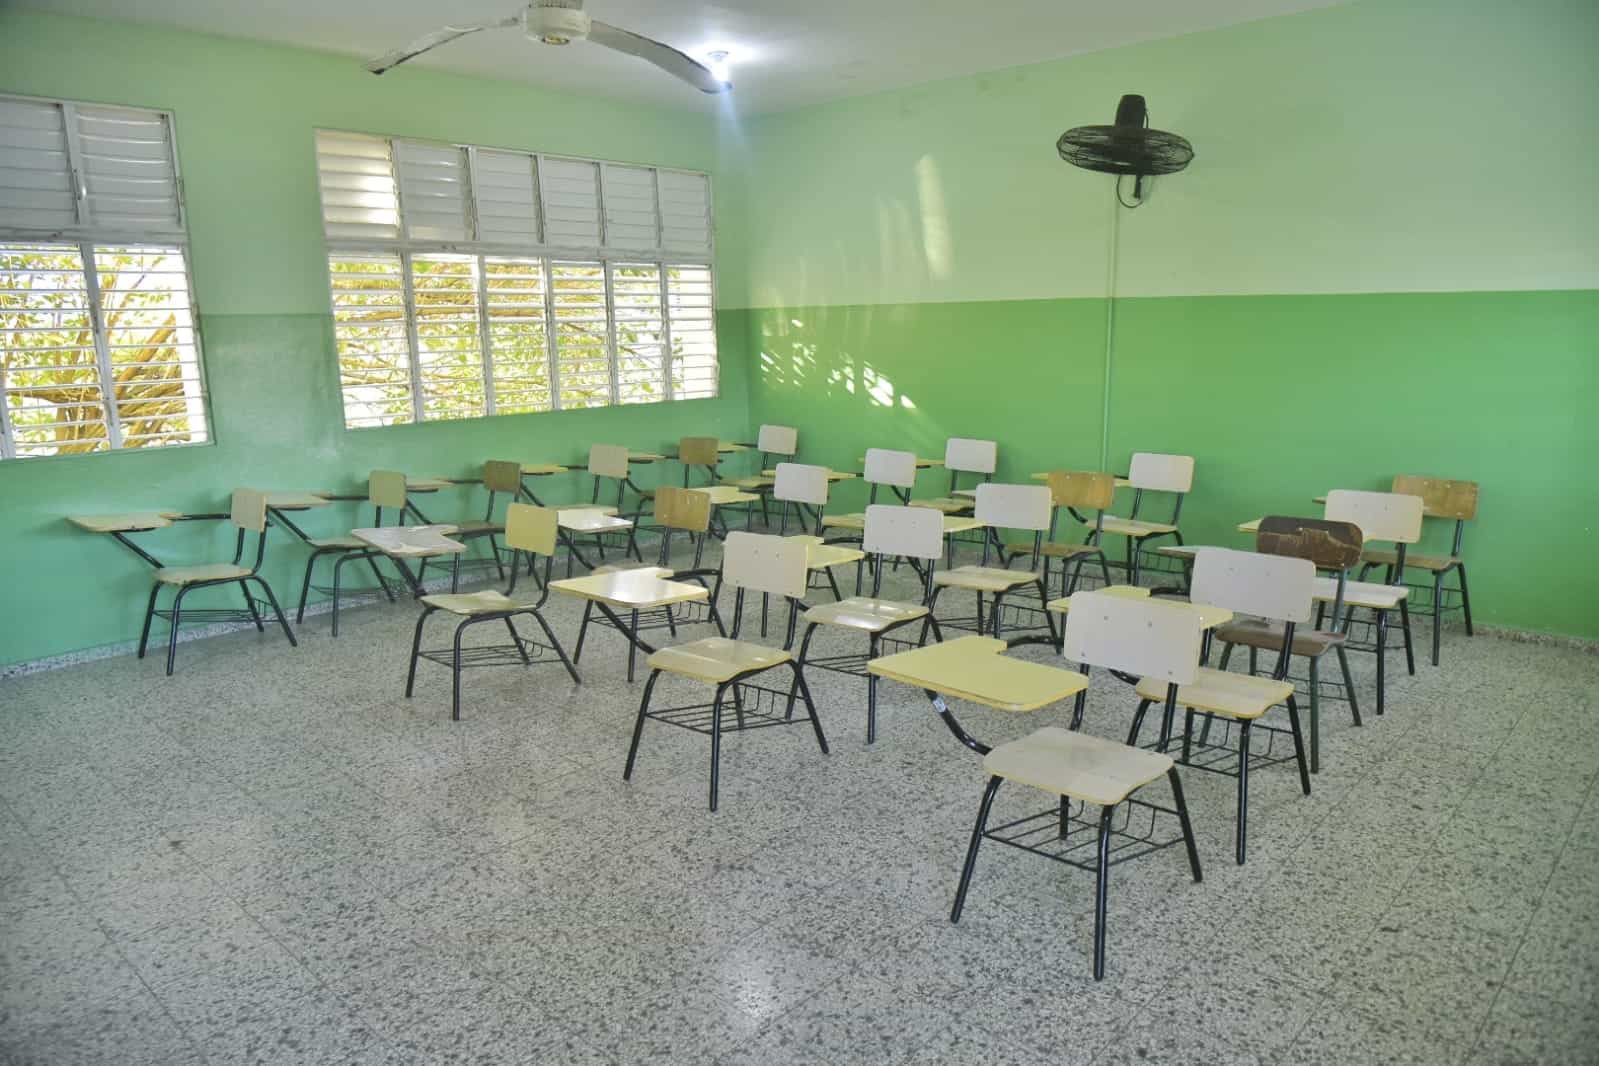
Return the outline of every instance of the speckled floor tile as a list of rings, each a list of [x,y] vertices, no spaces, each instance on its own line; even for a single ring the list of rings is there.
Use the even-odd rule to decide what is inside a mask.
[[[1591,706],[1599,659],[1590,652],[1445,632],[1444,668],[1395,669],[1388,714],[1356,729],[1336,704],[1322,720],[1323,770],[1306,798],[1286,765],[1254,776],[1248,865],[1233,864],[1234,782],[1189,770],[1184,776],[1206,878],[1194,885],[1178,848],[1114,868],[1107,977],[1091,980],[1093,877],[1005,847],[985,846],[963,923],[946,920],[983,781],[979,758],[955,743],[917,690],[883,684],[878,743],[864,745],[862,680],[814,671],[810,681],[833,751],[823,756],[806,726],[726,737],[720,811],[706,810],[707,738],[650,722],[632,782],[620,777],[643,683],[628,684],[614,633],[586,648],[580,687],[546,668],[472,671],[460,723],[448,720],[448,674],[429,669],[409,702],[400,695],[412,603],[353,608],[337,641],[322,616],[307,621],[298,650],[245,632],[184,645],[179,675],[167,680],[156,660],[106,659],[0,681],[0,1048],[16,1062],[442,1062],[1003,1063],[1458,1063],[1577,1063],[1596,1038],[1586,1020],[1599,996],[1599,951],[1590,920],[1599,861],[1599,720]],[[1095,675],[1087,729],[1120,740],[1137,702],[1124,684]],[[998,742],[1066,719],[1057,709],[1025,717],[957,707],[973,734]],[[570,647],[579,605],[553,598],[547,615]],[[1008,787],[999,811],[1036,811],[1048,798]],[[704,698],[703,688],[670,680],[661,699]],[[824,632],[816,653],[852,650],[858,642]],[[1353,657],[1357,686],[1372,691],[1370,657]],[[887,594],[910,595],[913,578],[894,573]],[[1025,648],[1020,658],[1057,664],[1046,648]]]

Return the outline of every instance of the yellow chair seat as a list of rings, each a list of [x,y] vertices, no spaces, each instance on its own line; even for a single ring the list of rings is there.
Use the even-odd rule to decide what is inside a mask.
[[[856,597],[833,603],[823,604],[810,608],[803,617],[807,622],[874,633],[879,632],[893,625],[925,616],[929,610],[923,605]]]
[[[1257,620],[1245,620],[1217,627],[1214,632],[1215,639],[1227,643],[1271,651],[1281,650],[1284,628],[1280,623],[1269,623]],[[1291,654],[1313,658],[1317,658],[1347,640],[1343,634],[1296,627]]]
[[[485,590],[474,593],[466,594],[437,594],[420,597],[423,603],[453,614],[467,616],[521,610],[532,606],[532,602],[526,603],[506,597],[503,593],[497,590]]]
[[[720,484],[737,488],[747,491],[755,492],[772,488],[775,484],[775,478],[757,475],[745,477],[723,479]]]
[[[592,569],[591,574],[603,574],[642,570],[653,570],[660,578],[671,578],[676,574],[674,570],[658,567],[651,563],[630,560],[618,563],[607,563]]]
[[[971,510],[975,505],[974,499],[968,498],[963,499],[944,497],[938,498],[912,500],[909,506],[934,509],[946,514],[958,513]]]
[[[1408,589],[1403,586],[1394,586],[1381,583],[1346,581],[1344,593],[1344,603],[1349,606],[1380,610],[1396,610],[1400,603],[1408,598]],[[1318,577],[1313,584],[1313,599],[1333,603],[1337,592],[1336,579]]]
[[[1095,806],[1108,806],[1120,803],[1131,793],[1167,773],[1174,763],[1169,756],[1057,727],[1046,727],[996,748],[983,759],[984,772]]]
[[[452,523],[458,536],[483,535],[493,533],[498,534],[504,532],[504,524],[485,520],[466,520]]]
[[[680,645],[666,647],[651,654],[647,664],[652,668],[711,683],[720,684],[749,671],[762,670],[789,662],[791,654],[782,649],[718,637],[711,637]]]
[[[1126,536],[1139,539],[1159,534],[1167,534],[1179,531],[1176,525],[1109,516],[1103,519],[1102,529],[1104,533]]]
[[[340,537],[312,538],[307,542],[313,547],[318,548],[360,550],[369,546],[356,538],[348,536]]]
[[[1003,592],[1038,581],[1036,572],[969,565],[950,570],[939,571],[934,574],[934,583],[940,586],[966,589],[981,592]]]
[[[1434,572],[1444,571],[1461,564],[1462,560],[1459,556],[1440,556],[1416,554],[1407,552],[1405,562],[1406,567]],[[1397,552],[1392,550],[1367,550],[1362,553],[1362,562],[1383,565],[1397,565]]]
[[[204,564],[184,567],[166,567],[158,569],[154,572],[155,580],[160,583],[179,586],[203,582],[236,579],[250,576],[253,572],[248,568],[232,564]]]
[[[1293,694],[1295,686],[1290,682],[1201,667],[1193,684],[1179,686],[1176,704],[1236,719],[1257,719]],[[1167,683],[1154,679],[1143,679],[1135,689],[1140,698],[1163,703],[1166,697]]]
[[[1096,544],[1045,542],[1041,548],[1041,554],[1054,558],[1072,558],[1077,556],[1097,553],[1101,550]],[[1031,541],[1009,543],[1004,546],[1007,553],[1030,555],[1034,549]]]

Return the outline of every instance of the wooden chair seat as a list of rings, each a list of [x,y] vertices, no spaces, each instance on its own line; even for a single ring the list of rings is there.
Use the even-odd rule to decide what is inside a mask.
[[[1095,806],[1117,805],[1139,788],[1166,774],[1174,764],[1169,756],[1059,727],[1047,727],[993,749],[983,760],[984,772]]]
[[[1083,555],[1097,554],[1101,549],[1094,544],[1046,542],[1041,547],[1041,554],[1050,558],[1068,559]],[[1033,548],[1032,542],[1017,542],[1005,544],[1005,551],[1012,554],[1031,555]]]
[[[1102,529],[1104,533],[1127,536],[1138,539],[1160,534],[1170,534],[1178,531],[1178,526],[1171,524],[1124,518],[1106,515],[1103,520]]]
[[[1442,556],[1426,555],[1406,552],[1405,565],[1407,569],[1411,568],[1433,572],[1445,571],[1462,563],[1460,556]],[[1360,559],[1364,563],[1390,566],[1398,564],[1398,556],[1395,550],[1364,550]]]
[[[1177,705],[1241,720],[1258,719],[1274,706],[1287,700],[1295,691],[1291,682],[1200,667],[1194,683],[1178,686]],[[1164,702],[1168,685],[1156,679],[1144,679],[1137,685],[1136,693],[1142,699]]]
[[[421,597],[422,603],[455,615],[468,616],[518,611],[531,608],[537,601],[537,596],[526,602],[508,597],[502,591],[490,589],[468,594],[435,594]]]
[[[1008,591],[1038,581],[1040,576],[1035,572],[971,565],[935,572],[933,579],[935,585],[991,593]]]
[[[788,662],[792,657],[787,650],[726,638],[712,637],[684,644],[666,647],[651,654],[647,662],[651,668],[714,684],[720,684],[749,671],[764,670]]]
[[[856,597],[810,608],[804,616],[806,622],[865,632],[880,632],[894,625],[925,616],[928,612],[927,606],[860,597]]]
[[[946,514],[953,514],[971,510],[975,506],[974,498],[957,498],[943,497],[927,499],[912,500],[909,506],[927,508],[938,510]]]
[[[161,584],[181,586],[203,582],[232,580],[251,576],[253,571],[246,567],[230,564],[202,564],[189,566],[159,568],[154,573],[154,580]]]
[[[1214,638],[1228,644],[1237,644],[1268,651],[1281,650],[1284,628],[1280,623],[1272,623],[1256,620],[1245,620],[1218,627],[1214,632]],[[1330,650],[1345,643],[1346,634],[1296,628],[1291,652],[1295,655],[1318,658]]]

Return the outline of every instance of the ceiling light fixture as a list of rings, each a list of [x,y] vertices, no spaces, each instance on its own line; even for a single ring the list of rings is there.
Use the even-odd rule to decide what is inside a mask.
[[[707,65],[713,76],[719,81],[725,83],[730,83],[730,73],[729,66],[730,54],[727,50],[718,49],[707,53]]]

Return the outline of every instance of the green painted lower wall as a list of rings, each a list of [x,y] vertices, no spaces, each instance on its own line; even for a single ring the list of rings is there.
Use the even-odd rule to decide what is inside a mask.
[[[211,446],[11,461],[0,464],[0,584],[8,609],[0,613],[0,666],[135,639],[150,586],[148,567],[111,538],[78,532],[64,516],[169,507],[189,511],[225,510],[232,488],[364,490],[366,474],[374,468],[399,469],[415,475],[462,475],[490,458],[585,464],[589,445],[606,442],[657,451],[686,435],[744,436],[748,427],[744,314],[731,313],[718,322],[723,365],[719,399],[493,418],[350,432],[344,429],[328,315],[232,315],[203,317],[201,327],[217,443]],[[170,564],[223,561],[231,556],[231,526],[207,521],[137,535],[159,557]],[[265,575],[285,605],[296,597],[307,551],[284,532],[270,536]],[[368,524],[371,510],[342,504],[302,515],[311,535],[345,533],[353,524]],[[485,498],[475,487],[424,498],[431,518],[480,517]],[[574,473],[539,483],[540,496],[552,503],[588,497],[588,477]]]
[[[1310,498],[1331,487],[1385,489],[1394,472],[1430,474],[1480,482],[1482,504],[1465,540],[1476,617],[1485,623],[1599,639],[1599,574],[1589,560],[1599,512],[1592,471],[1599,448],[1599,291],[1122,299],[1116,302],[1109,444],[1110,465],[1123,472],[1133,450],[1180,452],[1196,456],[1196,483],[1181,522],[1189,542],[1247,546],[1235,524],[1266,513],[1318,514]],[[852,469],[865,446],[907,447],[935,457],[952,434],[999,440],[1002,477],[1016,481],[1047,467],[1093,468],[1099,463],[1106,313],[1103,299],[771,308],[749,312],[750,420],[800,426],[802,459]],[[1429,523],[1426,544],[1446,548],[1448,529]],[[860,503],[861,487],[843,486],[837,507]],[[927,473],[918,494],[940,491],[944,475]]]

